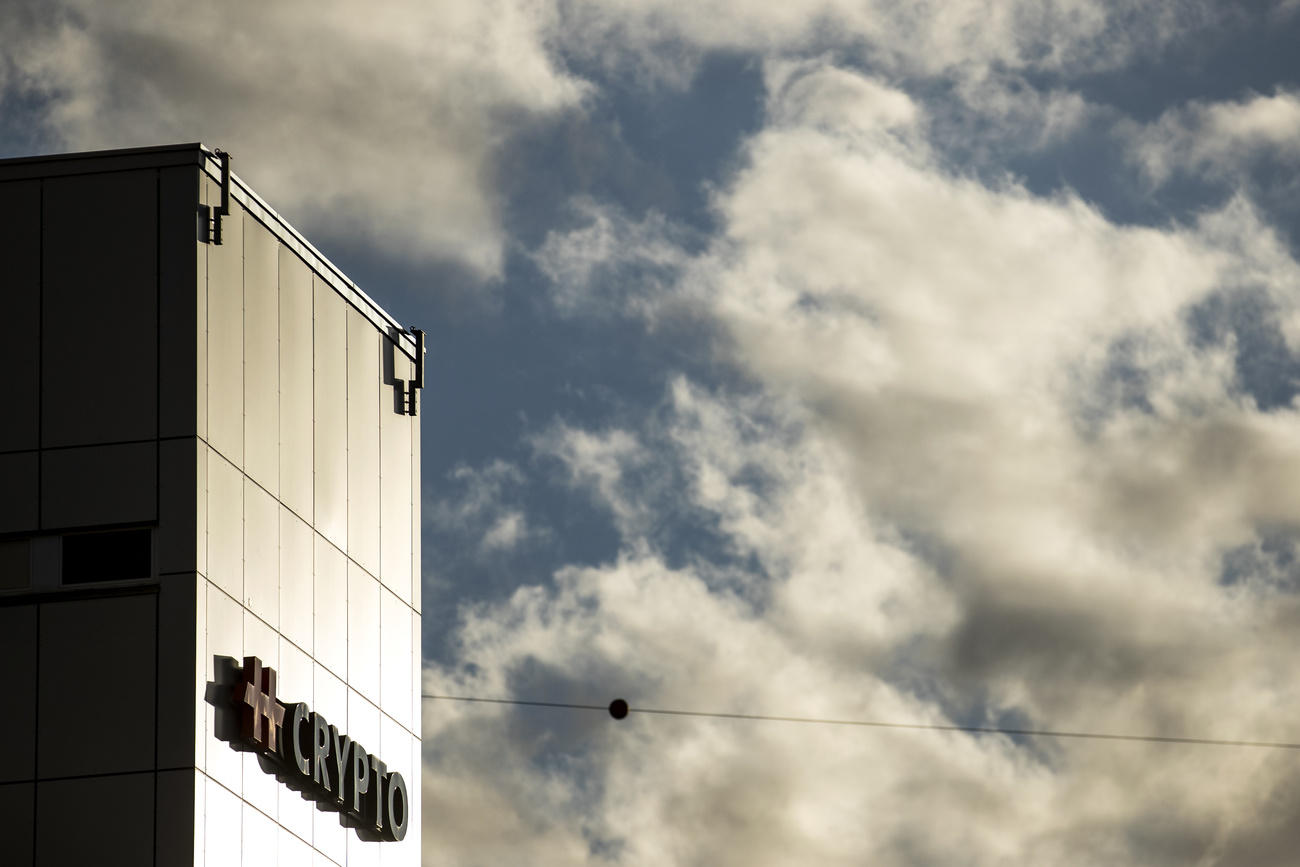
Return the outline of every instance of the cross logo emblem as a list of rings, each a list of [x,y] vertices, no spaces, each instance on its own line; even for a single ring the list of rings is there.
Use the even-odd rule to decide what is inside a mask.
[[[273,752],[278,750],[278,732],[283,723],[285,710],[276,700],[276,673],[274,669],[263,667],[258,657],[245,657],[241,674],[233,689],[233,699],[241,712],[241,734],[244,740]]]

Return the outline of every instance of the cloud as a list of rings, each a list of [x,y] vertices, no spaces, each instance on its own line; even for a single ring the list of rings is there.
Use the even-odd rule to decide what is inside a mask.
[[[1105,108],[1091,103],[1080,93],[1061,87],[1040,90],[1019,74],[997,73],[970,77],[958,83],[952,96],[932,109],[937,115],[933,138],[947,154],[960,156],[964,162],[1003,171],[1007,156],[1047,151],[1068,144],[1091,124],[1108,122],[1110,112]]]
[[[498,517],[484,536],[482,542],[483,548],[487,550],[506,550],[516,547],[522,539],[528,535],[527,521],[523,513],[519,511],[510,511]]]
[[[1214,21],[1213,6],[1192,0],[1152,4],[1126,0],[971,0],[942,4],[852,3],[830,0],[756,4],[722,0],[691,4],[613,0],[487,0],[477,3],[396,1],[363,12],[344,0],[268,3],[241,0],[216,8],[191,9],[166,0],[128,0],[110,5],[82,0],[26,1],[9,4],[0,98],[37,107],[34,118],[46,148],[91,149],[200,139],[233,152],[237,170],[310,235],[332,245],[378,250],[415,264],[452,263],[482,282],[502,277],[508,247],[499,174],[504,144],[566,113],[585,111],[597,87],[570,71],[570,64],[636,78],[648,84],[688,85],[704,54],[737,51],[770,60],[839,54],[897,77],[938,77],[966,83],[957,91],[984,109],[1015,115],[1046,140],[1076,123],[1081,107],[1065,92],[1000,101],[984,83],[991,76],[1114,68]]]
[[[680,381],[671,391],[667,436],[680,444],[666,459],[691,467],[690,498],[717,514],[737,548],[754,553],[770,578],[760,593],[692,568],[673,568],[629,539],[628,553],[606,567],[562,570],[552,589],[521,587],[507,603],[474,609],[459,629],[461,668],[426,672],[428,690],[600,704],[623,694],[636,706],[904,721],[997,723],[1010,701],[969,703],[916,682],[926,652],[954,649],[928,676],[982,685],[1034,684],[1076,723],[1098,729],[1185,732],[1187,710],[1197,708],[1200,730],[1231,736],[1218,712],[1223,695],[1232,695],[1235,725],[1283,719],[1286,695],[1263,707],[1259,698],[1285,683],[1282,629],[1263,647],[1242,646],[1235,633],[1259,613],[1224,607],[1228,622],[1150,594],[1044,586],[1054,600],[1013,584],[968,600],[923,554],[869,514],[835,445],[806,429],[754,431],[751,402],[702,393]],[[809,859],[824,863],[1092,863],[1100,861],[1179,863],[1220,833],[1225,849],[1259,847],[1251,791],[1289,791],[1286,774],[1249,755],[1108,744],[1018,746],[1007,739],[640,716],[616,724],[600,713],[434,704],[426,715],[426,784],[433,804],[424,827],[427,852],[447,864],[490,864],[503,852],[482,839],[486,812],[507,840],[526,841],[542,862],[604,864],[679,863],[770,864]],[[1114,691],[1112,682],[1137,677],[1141,684]],[[1204,774],[1215,775],[1217,789],[1194,785]],[[755,496],[755,472],[763,474],[762,496]]]
[[[548,5],[504,0],[467,4],[447,1],[387,3],[364,11],[350,2],[238,2],[198,8],[159,0],[134,0],[108,5],[77,0],[28,7],[5,37],[12,86],[45,101],[44,118],[53,147],[92,149],[197,140],[229,150],[248,180],[311,235],[331,242],[372,247],[414,262],[450,261],[483,279],[501,275],[505,243],[493,177],[496,148],[513,132],[580,105],[588,86],[559,67],[551,50],[558,16]]]
[[[526,485],[526,478],[516,465],[497,459],[478,469],[461,464],[452,470],[448,478],[447,493],[439,498],[426,498],[423,508],[424,522],[439,538],[447,537],[462,541],[468,537],[476,540],[472,551],[480,556],[493,556],[510,552],[528,542],[546,535],[546,529],[532,525],[518,503],[521,489]],[[467,552],[462,549],[458,553],[463,557]]]
[[[607,508],[621,530],[630,533],[645,525],[648,515],[640,498],[623,495],[627,479],[643,470],[646,464],[646,451],[636,436],[624,430],[584,431],[560,423],[533,437],[531,444],[536,454],[556,460],[571,486],[591,492],[596,500]]]
[[[689,82],[693,58],[710,51],[753,53],[770,58],[806,55],[835,50],[866,60],[875,68],[906,76],[978,76],[990,70],[1091,71],[1126,65],[1137,53],[1153,54],[1181,34],[1211,25],[1218,15],[1214,4],[1197,0],[1168,0],[1156,4],[1122,0],[963,0],[943,3],[847,2],[843,0],[794,0],[784,3],[747,3],[740,0],[709,0],[689,5],[660,0],[580,0],[566,5],[570,51],[603,61],[611,70],[633,68],[658,80],[679,85]]]
[[[715,574],[672,568],[629,535],[629,552],[608,567],[562,570],[554,592],[521,587],[506,606],[483,606],[467,614],[460,631],[462,670],[426,674],[428,690],[470,689],[479,694],[546,695],[549,699],[604,703],[618,693],[644,705],[653,697],[663,704],[731,710],[795,701],[813,711],[832,708],[833,682],[842,677],[850,707],[860,709],[873,698],[882,713],[906,703],[878,684],[863,661],[910,622],[933,614],[934,575],[871,543],[869,527],[849,519],[828,524],[817,519],[852,494],[836,483],[835,467],[817,465],[832,456],[752,440],[744,415],[679,381],[670,394],[673,422],[648,434],[658,442],[675,441],[692,480],[684,495],[722,518],[737,546],[786,576],[795,565],[783,562],[797,551],[832,574],[807,573],[796,601],[753,598]],[[866,796],[843,769],[824,779],[835,759],[832,746],[756,731],[675,725],[657,729],[632,720],[624,729],[592,713],[575,720],[479,712],[479,708],[433,705],[425,721],[431,788],[455,792],[463,779],[473,792],[491,790],[504,827],[546,827],[540,857],[577,863],[697,862],[769,863],[775,852],[812,858],[835,854],[841,844],[788,816],[780,804],[803,797],[811,823],[818,807],[850,793],[834,810],[847,819]],[[425,847],[448,864],[492,863],[451,825],[430,820]],[[615,506],[628,497],[659,507],[672,498],[633,483],[620,485],[604,475]],[[611,454],[577,431],[567,431],[571,455]],[[764,497],[745,492],[752,461],[769,476]],[[835,576],[869,568],[880,580],[870,583],[835,581]],[[789,539],[768,538],[763,526],[788,522]],[[857,657],[847,668],[821,665],[822,660],[844,659],[848,649]],[[895,608],[895,619],[872,613],[884,600]],[[817,603],[821,589],[836,594]]]
[[[679,304],[708,318],[715,361],[740,374],[729,388],[676,379],[659,407],[626,430],[555,426],[546,444],[578,485],[620,517],[621,554],[610,563],[560,569],[551,581],[462,611],[456,664],[425,669],[430,691],[600,704],[620,694],[639,707],[1282,741],[1298,694],[1288,670],[1300,608],[1290,565],[1300,521],[1300,451],[1296,329],[1300,269],[1285,244],[1242,197],[1183,226],[1118,226],[1075,195],[1037,196],[1012,180],[989,184],[952,170],[930,145],[926,112],[888,83],[822,62],[771,67],[766,125],[744,145],[742,168],[713,197],[720,232],[703,250],[671,256],[649,244],[673,276],[651,287],[635,315]],[[1300,778],[1266,751],[839,728],[637,715],[617,724],[600,714],[437,705],[425,719],[427,785],[452,791],[465,780],[490,793],[506,827],[549,827],[553,858],[571,863],[896,864],[1289,863]],[[547,242],[594,272],[640,261],[635,230],[613,245],[582,229]],[[489,863],[453,825],[427,825],[427,849],[449,864]],[[697,556],[671,550],[657,529],[667,521],[697,540]]]
[[[662,214],[652,211],[637,219],[588,197],[580,197],[570,204],[579,226],[569,231],[551,231],[531,257],[553,288],[551,302],[557,311],[569,315],[580,313],[587,317],[600,312],[623,316],[640,306],[639,298],[654,291],[656,284],[673,275],[685,262],[684,242],[688,233],[669,223]]]
[[[1272,9],[1271,13],[1276,20],[1285,20],[1300,10],[1300,0],[1278,0]]]
[[[1236,101],[1212,102],[1194,102],[1167,111],[1151,125],[1131,131],[1134,156],[1152,182],[1162,183],[1178,172],[1222,177],[1240,174],[1262,158],[1270,157],[1292,163],[1300,160],[1300,94],[1280,89],[1271,95],[1251,94]]]

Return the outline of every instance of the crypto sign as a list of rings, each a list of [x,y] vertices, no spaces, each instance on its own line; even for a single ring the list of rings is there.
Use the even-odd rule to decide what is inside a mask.
[[[315,800],[346,815],[362,837],[374,840],[400,841],[405,837],[409,821],[409,797],[404,779],[397,771],[388,771],[387,765],[302,703],[283,703],[276,697],[277,679],[274,669],[264,668],[258,657],[247,657],[230,697],[240,717],[240,741],[245,748],[267,757],[292,788],[300,789]]]

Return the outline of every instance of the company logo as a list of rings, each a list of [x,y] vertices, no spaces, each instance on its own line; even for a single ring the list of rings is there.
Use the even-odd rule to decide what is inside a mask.
[[[283,722],[285,710],[276,700],[276,674],[274,669],[263,669],[260,659],[248,656],[241,674],[241,680],[234,690],[236,703],[241,705],[241,736],[248,743],[272,752],[278,751],[278,732]]]
[[[246,657],[230,698],[240,716],[240,741],[244,747],[266,757],[291,787],[300,789],[323,805],[345,814],[363,838],[398,842],[404,838],[409,824],[409,795],[402,774],[387,769],[387,765],[302,703],[284,703],[276,695],[277,678],[274,669],[263,667],[259,658]]]

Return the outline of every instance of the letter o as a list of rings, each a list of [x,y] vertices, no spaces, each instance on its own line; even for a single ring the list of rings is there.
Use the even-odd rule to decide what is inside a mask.
[[[403,778],[399,772],[392,772],[388,776],[384,790],[384,825],[383,836],[390,841],[402,841],[406,834],[410,817],[408,792]]]

